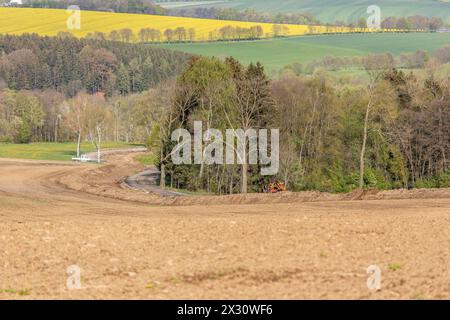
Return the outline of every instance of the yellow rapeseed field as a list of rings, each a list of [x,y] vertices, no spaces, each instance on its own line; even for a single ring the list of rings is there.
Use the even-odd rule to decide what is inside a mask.
[[[195,28],[195,41],[207,41],[210,37],[210,33],[217,33],[218,29],[228,26],[247,28],[258,25],[262,27],[264,32],[264,37],[269,37],[273,35],[273,24],[267,23],[247,22],[204,19],[152,15],[86,11],[81,11],[80,30],[69,30],[67,26],[67,21],[70,15],[66,10],[56,9],[12,8],[1,7],[0,10],[0,34],[14,34],[18,35],[26,33],[36,33],[40,35],[47,35],[52,36],[56,35],[60,32],[70,32],[77,37],[83,37],[91,33],[97,32],[101,32],[107,35],[112,31],[127,28],[131,29],[136,36],[141,28],[159,29],[163,34],[166,29],[174,29],[178,27],[191,28]],[[289,36],[302,35],[309,33],[341,32],[360,31],[369,31],[358,29],[358,30],[341,27],[336,27],[314,26],[312,29],[306,25],[294,25],[284,24],[284,30],[289,30],[284,34]]]

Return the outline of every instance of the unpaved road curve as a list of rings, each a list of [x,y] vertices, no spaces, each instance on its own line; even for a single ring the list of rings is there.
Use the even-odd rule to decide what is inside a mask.
[[[430,298],[437,299],[450,298],[450,198],[434,199],[330,201],[214,205],[200,202],[174,206],[158,206],[157,197],[121,188],[116,180],[144,169],[125,156],[122,161],[97,166],[11,160],[0,160],[0,299],[69,298],[140,298],[149,299],[172,298],[288,298],[419,299]],[[366,268],[374,263],[382,269],[382,291],[374,292],[368,291]],[[68,291],[66,268],[75,264],[81,268],[82,289]],[[88,183],[76,177],[96,178]],[[153,200],[146,204],[142,197],[149,197]]]
[[[148,192],[155,193],[162,196],[185,196],[187,195],[179,192],[161,189],[158,184],[158,179],[160,175],[160,171],[155,167],[152,167],[148,169],[139,173],[126,178],[124,181],[125,184],[132,189],[138,190],[142,190]]]

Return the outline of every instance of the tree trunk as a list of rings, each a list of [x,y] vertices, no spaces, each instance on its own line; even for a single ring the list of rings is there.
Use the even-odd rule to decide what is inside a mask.
[[[165,182],[166,177],[165,176],[165,167],[164,163],[161,163],[160,181],[160,187],[164,189],[166,187]]]
[[[97,145],[97,162],[100,163],[101,163],[101,146],[102,138],[101,129],[98,125],[96,129],[97,131],[98,140]]]
[[[165,174],[165,170],[164,157],[163,149],[161,146],[160,156],[161,162],[160,179],[160,187],[164,189],[166,187],[165,184],[165,178],[166,178]]]
[[[367,139],[368,123],[369,119],[370,107],[371,102],[369,101],[368,105],[367,105],[364,123],[364,128],[362,145],[360,157],[360,167],[359,188],[363,189],[364,185],[364,181],[365,163],[365,155]]]
[[[54,138],[54,142],[57,143],[58,141],[58,117],[55,122]]]
[[[202,159],[202,162],[200,166],[199,177],[200,181],[202,179],[204,171],[204,163]]]
[[[230,180],[229,189],[229,193],[230,195],[233,194],[233,180],[231,176]]]
[[[81,131],[78,132],[77,145],[77,156],[78,158],[80,157],[80,153],[81,137]]]
[[[248,166],[245,160],[244,163],[242,165],[242,180],[241,193],[245,194],[248,193]]]

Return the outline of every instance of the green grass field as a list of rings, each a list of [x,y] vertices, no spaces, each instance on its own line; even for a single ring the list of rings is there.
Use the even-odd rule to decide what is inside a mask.
[[[21,144],[10,144],[0,143],[0,158],[32,159],[35,160],[53,160],[70,161],[72,157],[76,156],[76,143],[43,143]],[[124,143],[108,142],[103,144],[102,148],[106,149],[113,148],[132,147],[133,145]],[[92,152],[96,149],[89,143],[83,143],[81,147],[82,153]]]
[[[146,153],[148,154],[139,155],[134,158],[139,162],[144,165],[154,165],[157,163],[157,159],[156,155],[150,153]]]
[[[350,21],[355,21],[362,17],[368,17],[366,12],[369,5],[375,5],[379,6],[381,10],[382,18],[390,16],[405,16],[422,15],[439,17],[446,21],[450,21],[450,4],[448,0],[379,0],[375,1],[371,0],[273,0],[238,0],[218,1],[214,0],[212,1],[198,1],[197,3],[189,1],[183,2],[165,2],[159,3],[163,6],[170,7],[175,5],[179,8],[188,7],[221,7],[234,8],[242,10],[249,8],[262,12],[274,13],[281,12],[285,13],[294,12],[309,12],[321,21],[325,22],[332,23],[338,20],[347,22]]]
[[[450,43],[450,33],[404,33],[402,34],[359,34],[337,35],[305,36],[280,39],[265,40],[242,42],[227,42],[184,44],[167,44],[163,46],[172,49],[202,55],[221,57],[232,56],[246,64],[252,62],[261,61],[269,73],[280,69],[284,66],[297,62],[305,64],[327,56],[359,56],[371,53],[378,53],[389,52],[395,55],[406,52],[413,52],[419,50],[424,50],[432,52],[438,48]]]

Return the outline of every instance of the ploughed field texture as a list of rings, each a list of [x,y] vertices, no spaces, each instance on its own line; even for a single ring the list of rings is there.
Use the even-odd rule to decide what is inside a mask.
[[[70,15],[66,10],[54,9],[18,8],[0,8],[0,34],[13,34],[36,33],[40,35],[54,36],[61,32],[70,32],[79,38],[95,32],[102,32],[108,35],[112,30],[131,29],[136,36],[142,28],[148,28],[160,30],[163,34],[164,30],[182,27],[187,30],[191,28],[195,29],[195,41],[208,41],[211,33],[216,34],[220,28],[227,26],[250,28],[257,25],[263,28],[263,37],[271,37],[273,33],[273,24],[269,23],[247,22],[190,18],[149,15],[103,12],[81,11],[81,28],[77,30],[70,30],[67,26],[67,21]],[[286,27],[288,31],[284,35],[294,36],[310,33],[311,29],[306,25],[280,25]],[[315,26],[313,33],[334,33],[349,32],[350,28],[340,27]],[[371,32],[365,29],[354,29],[361,32]],[[137,36],[133,41],[138,41]],[[166,40],[163,35],[162,41]]]
[[[315,298],[344,299],[450,299],[450,252],[450,198],[432,198],[433,191],[423,190],[430,198],[341,201],[328,201],[277,203],[268,195],[265,203],[242,203],[233,201],[220,205],[193,199],[192,205],[160,206],[133,201],[133,197],[155,197],[148,194],[121,189],[115,181],[120,177],[140,168],[130,157],[119,156],[102,166],[79,165],[25,160],[0,160],[0,299],[98,298],[191,299],[289,299]],[[367,288],[367,267],[377,265],[382,273],[381,291],[372,291]],[[73,291],[67,288],[67,268],[73,264],[81,269],[81,288]],[[102,197],[93,194],[115,193],[118,197]],[[66,187],[79,185],[76,190]]]

